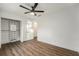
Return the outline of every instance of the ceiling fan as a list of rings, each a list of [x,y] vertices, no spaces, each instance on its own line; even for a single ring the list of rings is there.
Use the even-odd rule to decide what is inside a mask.
[[[38,5],[38,3],[34,3],[34,6],[31,6],[31,9],[28,8],[22,5],[18,5],[21,7],[25,9],[29,10],[29,12],[24,12],[24,14],[32,13],[30,14],[37,16],[36,12],[41,13],[45,12],[42,10],[35,10]]]

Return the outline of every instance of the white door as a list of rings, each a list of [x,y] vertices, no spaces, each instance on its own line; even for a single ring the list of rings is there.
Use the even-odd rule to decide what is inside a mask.
[[[4,20],[6,19],[1,18],[1,43],[3,44],[4,43],[8,43],[9,41],[9,30],[10,32],[9,27],[9,20]]]

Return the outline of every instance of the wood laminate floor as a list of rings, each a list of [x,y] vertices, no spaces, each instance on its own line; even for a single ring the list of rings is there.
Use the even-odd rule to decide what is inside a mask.
[[[29,41],[27,41],[22,43],[20,42],[16,42],[2,45],[2,48],[0,50],[0,56],[79,56],[79,53],[69,50],[55,46],[47,44],[42,42],[31,40]]]

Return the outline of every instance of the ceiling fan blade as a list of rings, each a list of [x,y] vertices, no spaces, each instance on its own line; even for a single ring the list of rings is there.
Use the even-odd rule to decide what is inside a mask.
[[[45,11],[38,10],[33,11],[36,12],[43,12]]]
[[[26,12],[23,14],[32,13],[30,12]]]
[[[30,9],[23,6],[24,5],[18,5],[23,8],[31,11]]]
[[[33,9],[32,7],[32,11],[34,11],[38,4],[39,3],[35,3]]]

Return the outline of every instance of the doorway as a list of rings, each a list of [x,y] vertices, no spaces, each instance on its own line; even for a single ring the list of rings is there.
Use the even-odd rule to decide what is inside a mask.
[[[37,36],[37,22],[33,21],[27,20],[27,22],[25,26],[26,26],[25,29],[26,27],[25,32],[24,39],[25,37],[24,41],[31,40],[31,39],[35,39]]]

